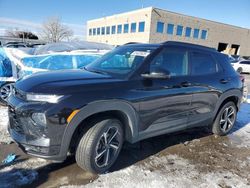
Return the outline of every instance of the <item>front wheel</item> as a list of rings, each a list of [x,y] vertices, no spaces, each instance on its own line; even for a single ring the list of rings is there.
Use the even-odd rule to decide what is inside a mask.
[[[79,166],[85,170],[89,171],[93,173],[103,173],[109,170],[109,169],[113,164],[116,160],[119,154],[123,144],[123,132],[122,125],[120,121],[116,119],[104,119],[106,120],[101,120],[96,123],[94,123],[92,127],[84,134],[79,143],[77,147],[76,154],[76,161]]]
[[[212,126],[212,132],[217,135],[223,136],[229,133],[232,129],[235,123],[237,116],[237,110],[235,104],[232,102],[227,102],[220,110]]]

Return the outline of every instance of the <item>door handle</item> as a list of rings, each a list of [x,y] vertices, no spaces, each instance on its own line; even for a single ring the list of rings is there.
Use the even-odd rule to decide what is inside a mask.
[[[225,84],[229,82],[230,81],[226,79],[222,79],[221,78],[220,83]]]
[[[191,86],[191,83],[189,82],[182,82],[181,85],[183,87],[187,87]]]

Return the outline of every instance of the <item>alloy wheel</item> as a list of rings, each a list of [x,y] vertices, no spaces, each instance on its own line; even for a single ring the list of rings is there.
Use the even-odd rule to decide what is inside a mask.
[[[120,140],[121,135],[117,127],[110,127],[109,129],[102,134],[100,138],[96,147],[96,151],[95,160],[96,165],[100,168],[108,166],[115,158],[116,160],[116,155],[117,155],[121,146]]]
[[[223,132],[228,132],[233,126],[235,122],[236,116],[235,108],[231,106],[230,106],[226,108],[225,109],[222,114],[221,116],[220,123],[220,127]]]

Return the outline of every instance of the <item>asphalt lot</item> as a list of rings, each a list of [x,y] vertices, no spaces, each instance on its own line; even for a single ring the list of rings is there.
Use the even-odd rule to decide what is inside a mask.
[[[15,162],[10,165],[6,165],[0,164],[0,187],[14,187],[18,186],[29,187],[55,187],[66,186],[73,187],[77,186],[98,187],[250,187],[250,103],[243,104],[234,129],[229,136],[220,137],[212,135],[207,128],[198,129],[194,129],[170,135],[165,135],[148,139],[136,144],[126,144],[117,161],[109,173],[98,176],[92,174],[84,171],[77,166],[73,157],[69,158],[63,163],[56,163],[28,156],[19,149],[15,143],[6,143],[8,140],[8,135],[1,133],[0,137],[4,137],[0,142],[0,162],[10,153],[14,153],[18,156]],[[0,108],[0,126],[7,125],[6,108]],[[246,84],[250,92],[250,75],[244,75],[246,79]],[[1,128],[0,132],[5,132]]]

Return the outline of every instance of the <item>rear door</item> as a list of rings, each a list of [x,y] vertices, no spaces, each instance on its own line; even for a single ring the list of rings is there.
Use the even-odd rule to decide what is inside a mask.
[[[219,97],[222,92],[219,88],[223,88],[226,86],[227,82],[226,78],[224,78],[224,74],[220,66],[212,54],[208,52],[204,51],[190,51],[191,69],[191,75],[189,78],[189,82],[191,83],[193,90],[193,94],[190,113],[188,116],[188,126],[197,125],[197,124],[204,125],[208,124],[212,120],[214,111]]]

